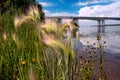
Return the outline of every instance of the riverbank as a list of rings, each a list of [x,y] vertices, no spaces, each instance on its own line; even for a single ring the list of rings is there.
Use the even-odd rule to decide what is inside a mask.
[[[113,52],[107,51],[104,53],[103,54],[103,72],[104,76],[108,79],[106,80],[120,80],[120,60],[119,56],[114,54]],[[77,54],[76,54],[80,61],[80,59],[81,55],[82,57],[86,57],[87,55],[85,50],[84,49],[85,45],[83,45],[80,41],[78,44],[74,43],[74,46],[78,45],[76,46],[78,47],[74,47],[75,50]],[[93,80],[99,80],[100,73],[99,62],[99,52],[97,52],[96,55],[97,57],[95,59],[95,63],[93,73]],[[73,40],[74,42],[76,41],[74,40]]]

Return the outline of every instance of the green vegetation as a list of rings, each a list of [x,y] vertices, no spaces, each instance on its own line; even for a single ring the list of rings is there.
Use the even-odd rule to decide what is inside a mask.
[[[13,14],[18,10],[21,9],[23,10],[25,6],[29,4],[30,2],[35,3],[35,0],[0,0],[0,10],[1,14],[5,14],[3,13],[10,11],[12,15]]]
[[[11,12],[15,12],[8,9],[7,11],[1,10],[0,21],[0,79],[3,80],[92,80],[92,76],[94,65],[94,60],[91,59],[92,54],[89,50],[88,52],[88,56],[85,58],[81,57],[80,61],[78,59],[73,48],[72,43],[72,36],[71,37],[72,32],[73,32],[77,34],[72,34],[77,36],[76,41],[79,38],[77,30],[73,30],[77,28],[73,23],[58,24],[56,20],[54,20],[50,22],[43,23],[42,20],[44,20],[44,13],[42,12],[42,8],[39,4],[39,6],[34,5],[30,5],[28,8],[26,13],[19,16],[13,16],[17,14],[19,14],[24,11],[20,7],[20,12],[15,10],[16,12],[11,15]],[[102,54],[100,38],[98,40],[99,42],[98,47],[100,47],[100,62],[101,76],[101,80],[105,80],[104,79],[102,75],[102,65],[103,63],[102,58]],[[9,0],[5,2],[5,4],[9,4],[14,0]],[[65,34],[67,31],[68,35],[66,37]],[[4,9],[7,8],[6,6]],[[15,5],[18,6],[18,5],[19,4]]]

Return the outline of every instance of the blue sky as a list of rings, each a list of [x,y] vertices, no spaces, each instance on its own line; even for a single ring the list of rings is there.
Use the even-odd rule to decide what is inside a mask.
[[[76,11],[80,9],[79,8],[77,5],[77,7],[73,4],[79,0],[39,0],[37,1],[46,3],[46,7],[44,4],[43,8],[46,10],[48,10],[52,12],[65,12],[63,11],[70,13],[74,13],[78,12]],[[48,4],[48,5],[47,6],[47,4]]]
[[[50,16],[59,16],[68,15],[77,16],[75,15],[80,16],[103,16],[120,17],[120,0],[91,0],[93,1],[87,0],[37,0],[37,2],[43,6],[43,9],[45,13],[45,15]]]

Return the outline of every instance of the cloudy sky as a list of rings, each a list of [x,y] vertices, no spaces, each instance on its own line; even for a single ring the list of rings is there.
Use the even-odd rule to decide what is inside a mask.
[[[65,15],[63,16],[67,15],[67,16],[69,15],[70,16],[74,15],[72,16],[97,16],[104,17],[102,16],[116,17],[120,17],[120,0],[37,0],[38,3],[42,5],[45,13],[45,15],[50,16],[61,16]]]

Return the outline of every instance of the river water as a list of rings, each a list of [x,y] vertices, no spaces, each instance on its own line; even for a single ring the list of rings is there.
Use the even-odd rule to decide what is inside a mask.
[[[110,80],[120,80],[120,26],[106,26],[105,29],[105,33],[101,33],[102,37],[101,39],[103,43],[105,40],[106,44],[103,44],[107,46],[106,48],[105,46],[105,52],[106,52],[103,56],[103,61],[104,59],[103,66],[103,73],[104,71],[107,75],[107,79]],[[98,46],[94,46],[93,43],[97,43],[96,36],[98,33],[98,29],[97,25],[96,27],[94,26],[94,27],[91,25],[96,25],[98,24],[96,23],[97,24],[92,23],[92,24],[87,23],[83,23],[86,25],[81,25],[81,23],[78,25],[80,26],[79,31],[80,37],[79,41],[80,39],[80,46],[81,44],[83,48],[82,49],[80,48],[81,50],[85,48],[84,47],[86,48],[86,45],[88,45],[87,41],[89,41],[90,48],[92,46],[96,47]],[[99,75],[99,69],[96,68],[99,68],[99,63],[100,62],[96,62],[97,66],[95,66],[95,74]],[[120,21],[117,23],[118,25],[120,22]],[[94,79],[97,80],[98,80],[98,78]],[[111,24],[113,24],[112,21]],[[95,60],[97,61],[97,59]],[[79,49],[79,46],[78,47]]]
[[[105,41],[106,42],[106,46],[107,46],[105,49],[106,51],[110,53],[115,55],[120,56],[120,26],[106,26],[105,29],[105,33],[102,33],[102,41]],[[87,26],[81,26],[79,29],[79,34],[83,36],[80,37],[80,42],[84,45],[88,45],[87,42],[87,41],[91,42],[88,44],[92,45],[92,44],[97,42],[96,37],[97,32],[98,34],[98,28],[97,27]]]

